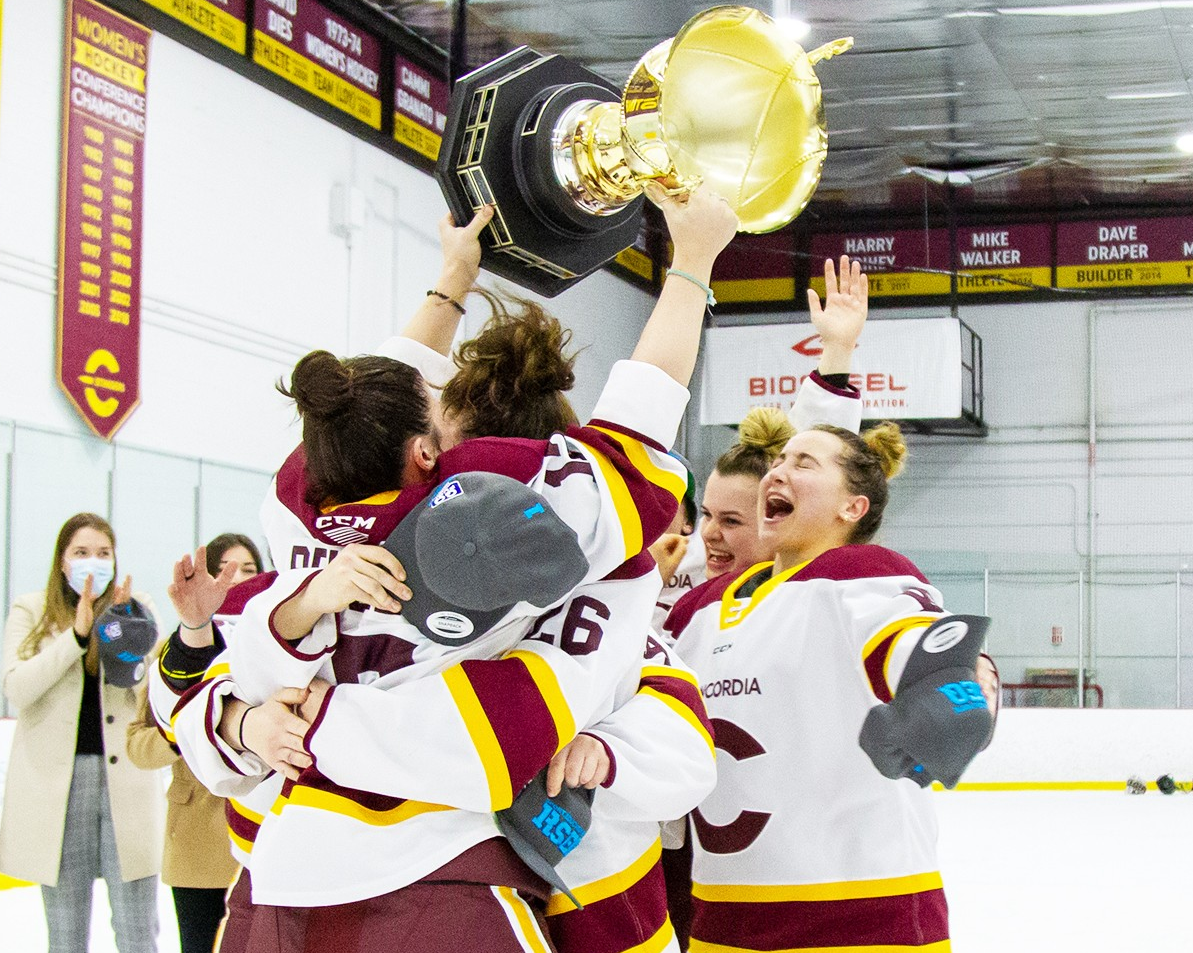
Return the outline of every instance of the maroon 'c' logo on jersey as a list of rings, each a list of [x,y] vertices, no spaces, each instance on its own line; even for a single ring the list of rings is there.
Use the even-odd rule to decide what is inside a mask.
[[[703,848],[712,854],[728,854],[742,851],[749,847],[761,833],[771,816],[768,812],[743,811],[732,821],[725,825],[713,825],[705,818],[697,807],[693,812],[693,820],[697,836]],[[716,747],[740,762],[764,754],[765,750],[757,740],[740,726],[722,719],[712,718]]]

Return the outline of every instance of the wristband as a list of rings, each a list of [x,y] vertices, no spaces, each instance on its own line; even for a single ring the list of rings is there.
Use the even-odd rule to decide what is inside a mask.
[[[462,315],[466,313],[465,308],[458,301],[443,293],[437,290],[432,289],[427,291],[427,296],[434,296],[451,305]]]
[[[238,723],[237,738],[238,745],[241,752],[248,750],[243,740],[243,727],[248,711],[252,710],[254,706],[249,706],[244,709]]]
[[[705,293],[708,306],[713,306],[717,303],[711,287],[693,275],[684,271],[672,268],[668,268],[666,274],[681,277],[693,283]]]
[[[202,629],[211,624],[214,617],[213,615],[198,626],[193,627],[188,625],[180,619],[179,622],[180,627],[192,631],[197,631]]]

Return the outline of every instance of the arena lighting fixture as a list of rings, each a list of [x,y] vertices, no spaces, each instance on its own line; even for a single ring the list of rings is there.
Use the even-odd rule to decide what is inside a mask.
[[[790,0],[774,0],[772,17],[776,26],[796,42],[802,41],[811,31],[810,24],[792,14]]]
[[[1186,133],[1176,140],[1177,149],[1183,152],[1193,154],[1193,133]]]
[[[1175,98],[1188,95],[1188,91],[1180,90],[1178,91],[1127,92],[1110,93],[1105,95],[1105,99],[1114,101],[1123,100],[1145,100]]]
[[[1001,15],[1048,16],[1060,17],[1067,16],[1108,16],[1171,9],[1184,9],[1193,8],[1193,0],[1138,0],[1138,2],[1106,3],[1093,3],[1069,5],[996,8],[996,12]]]

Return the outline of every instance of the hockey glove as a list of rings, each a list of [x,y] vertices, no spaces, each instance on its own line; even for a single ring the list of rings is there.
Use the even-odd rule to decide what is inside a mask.
[[[891,779],[908,777],[924,788],[937,779],[947,788],[953,788],[970,762],[984,746],[992,729],[992,717],[975,675],[975,664],[990,620],[986,617],[953,615],[938,620],[925,632],[908,660],[892,701],[872,708],[865,719],[858,742],[880,773]]]

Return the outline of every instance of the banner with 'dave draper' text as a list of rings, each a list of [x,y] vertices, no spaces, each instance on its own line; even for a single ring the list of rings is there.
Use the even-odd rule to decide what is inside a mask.
[[[142,179],[150,31],[91,0],[71,0],[67,8],[65,63],[63,153],[61,168],[58,319],[58,382],[91,429],[109,440],[139,403],[140,267]]]
[[[868,322],[853,357],[851,383],[860,390],[865,419],[955,419],[960,417],[962,380],[960,326],[955,318],[929,318]],[[808,375],[818,367],[821,341],[812,323],[713,328],[705,332],[701,408],[701,424],[737,424],[753,406],[775,406],[787,412]]]

